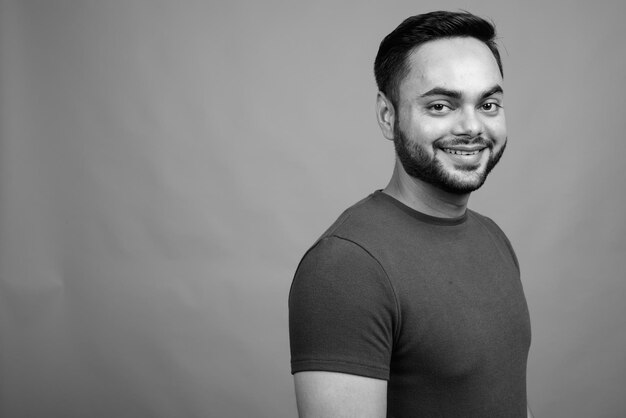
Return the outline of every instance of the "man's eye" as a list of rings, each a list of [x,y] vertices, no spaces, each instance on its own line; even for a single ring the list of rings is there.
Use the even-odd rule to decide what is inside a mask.
[[[497,112],[500,106],[498,104],[490,102],[491,103],[485,103],[481,106],[482,110],[489,113],[493,113]]]
[[[450,110],[450,107],[443,104],[437,103],[438,104],[433,104],[429,106],[429,108],[432,112],[437,113],[445,113]]]

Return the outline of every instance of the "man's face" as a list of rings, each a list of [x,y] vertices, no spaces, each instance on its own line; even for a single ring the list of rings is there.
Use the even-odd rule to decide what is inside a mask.
[[[506,127],[503,107],[502,78],[495,57],[485,44],[474,38],[450,38],[428,42],[417,48],[409,57],[410,72],[401,83],[394,126],[394,141],[397,154],[405,170],[411,177],[434,185],[448,192],[463,194],[476,190],[483,184],[490,170],[496,165],[504,150],[506,143]]]

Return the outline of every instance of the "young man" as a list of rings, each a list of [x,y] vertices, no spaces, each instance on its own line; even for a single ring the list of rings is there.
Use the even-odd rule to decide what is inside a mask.
[[[527,417],[526,364],[530,340],[530,324],[516,257],[506,235],[488,218],[466,208],[470,193],[480,187],[503,153],[507,139],[503,103],[503,73],[492,24],[469,13],[435,12],[408,18],[382,41],[374,64],[378,87],[377,118],[384,137],[394,142],[397,159],[391,180],[384,190],[377,191],[344,212],[304,256],[295,274],[289,298],[292,365],[300,417],[402,417],[518,418]]]

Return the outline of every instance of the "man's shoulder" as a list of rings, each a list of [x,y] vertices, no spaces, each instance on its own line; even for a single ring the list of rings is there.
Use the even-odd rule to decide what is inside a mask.
[[[371,241],[372,238],[391,233],[393,220],[398,218],[399,214],[397,209],[381,191],[376,191],[354,204],[341,213],[341,214],[320,237],[317,242],[323,239],[331,237],[341,238],[359,243]]]
[[[363,223],[367,223],[378,217],[383,215],[383,211],[376,200],[375,193],[373,193],[344,210],[340,215],[322,235],[321,238],[327,237],[336,234],[351,230]]]
[[[504,232],[496,222],[491,218],[476,211],[472,210],[468,208],[467,210],[468,214],[468,219],[479,224],[491,232],[500,235],[505,236]]]
[[[322,260],[326,263],[336,262],[341,263],[351,260],[357,260],[362,263],[372,259],[372,243],[381,233],[381,225],[385,225],[385,219],[394,215],[384,200],[379,196],[380,192],[376,191],[347,208],[339,216],[308,249],[301,260]]]
[[[511,242],[505,233],[495,221],[490,218],[475,211],[468,209],[468,217],[481,225],[489,234],[501,247],[506,248],[518,269],[519,269],[519,263]]]

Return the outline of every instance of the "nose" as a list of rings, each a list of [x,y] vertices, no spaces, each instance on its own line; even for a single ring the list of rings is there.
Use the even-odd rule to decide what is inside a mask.
[[[484,127],[480,116],[476,110],[472,108],[468,109],[464,109],[460,112],[452,133],[455,135],[475,137],[483,134]]]

